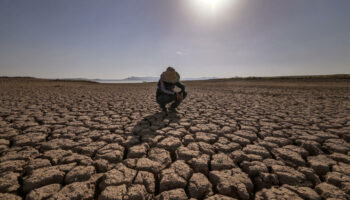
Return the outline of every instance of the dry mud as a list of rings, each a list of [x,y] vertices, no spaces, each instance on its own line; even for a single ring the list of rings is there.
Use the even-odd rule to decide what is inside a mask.
[[[136,200],[140,199],[199,199],[218,200],[241,199],[245,200],[284,199],[350,199],[350,87],[314,87],[288,86],[278,87],[274,82],[268,86],[218,85],[188,83],[188,96],[179,109],[178,113],[160,113],[155,101],[155,84],[135,84],[117,85],[25,80],[21,81],[5,80],[0,83],[0,199],[97,199],[101,200],[124,199]]]

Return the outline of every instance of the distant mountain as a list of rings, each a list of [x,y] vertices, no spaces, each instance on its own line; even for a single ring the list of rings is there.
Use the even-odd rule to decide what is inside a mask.
[[[140,81],[151,82],[155,82],[159,80],[159,77],[152,77],[148,76],[144,77],[138,77],[132,76],[125,79],[122,79],[122,81]],[[216,77],[201,77],[199,78],[184,78],[180,80],[201,80],[216,79]]]
[[[157,82],[159,79],[159,77],[157,77],[147,76],[143,77],[132,76],[124,79],[90,79],[90,80],[98,82]],[[180,79],[184,81],[195,80],[201,80],[216,79],[216,77],[201,77],[199,78],[186,78]]]
[[[184,81],[189,80],[206,80],[213,79],[217,79],[217,77],[202,77],[198,78],[185,78],[180,80],[186,80]]]
[[[150,77],[152,76],[140,77],[133,76],[123,79],[120,80],[122,81],[138,81],[153,82],[158,81],[159,77]]]
[[[74,81],[86,81],[90,82],[109,83],[125,83],[132,82],[136,83],[147,82],[158,82],[159,78],[160,77],[157,77],[147,76],[143,77],[132,76],[124,79],[96,79],[78,78],[69,78],[57,79],[55,80]],[[181,81],[204,80],[215,79],[217,79],[217,77],[201,77],[199,78],[181,78]]]
[[[327,80],[325,79],[350,80],[350,74],[331,74],[329,75],[309,75],[287,76],[282,76],[260,77],[239,77],[225,78],[211,77],[189,78],[181,78],[181,81],[204,80],[215,79],[216,81],[233,80],[290,80]],[[124,79],[99,79],[77,78],[64,78],[48,79],[54,81],[85,81],[89,82],[110,83],[132,83],[153,82],[157,82],[159,79],[159,77],[153,77],[149,76],[141,77],[132,76]],[[4,76],[0,76],[0,79],[4,80],[5,79],[33,80],[38,79],[45,80],[49,80],[44,78],[28,77],[19,77],[21,76],[14,77]]]

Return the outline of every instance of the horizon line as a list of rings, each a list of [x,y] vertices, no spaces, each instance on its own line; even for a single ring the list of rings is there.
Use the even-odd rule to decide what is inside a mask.
[[[223,79],[244,78],[285,78],[292,77],[290,78],[305,77],[323,77],[336,77],[343,76],[347,78],[350,78],[350,73],[337,73],[335,74],[312,74],[292,75],[286,75],[266,76],[241,76],[221,77],[214,77],[216,76],[210,77],[186,77],[179,79],[199,79],[203,78],[214,79]],[[114,79],[108,78],[84,78],[80,77],[70,78],[48,78],[44,77],[26,76],[8,76],[4,75],[6,76],[0,76],[0,78],[31,78],[38,79],[59,80],[65,80],[63,79],[69,80],[67,79],[75,80],[79,79],[94,80],[123,80],[134,77],[137,78],[158,78],[155,76],[131,76],[124,78],[118,78]]]

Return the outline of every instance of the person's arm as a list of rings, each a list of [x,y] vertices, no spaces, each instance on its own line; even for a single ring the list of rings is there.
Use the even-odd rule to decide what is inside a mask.
[[[181,92],[184,92],[185,90],[185,86],[179,82],[175,83],[175,85],[181,89]]]
[[[167,91],[164,85],[164,82],[162,81],[160,81],[160,88],[162,92],[168,94],[172,95],[176,93],[173,92],[168,90]]]

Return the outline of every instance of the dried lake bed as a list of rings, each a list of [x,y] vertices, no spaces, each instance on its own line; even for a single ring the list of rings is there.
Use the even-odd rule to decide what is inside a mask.
[[[102,84],[98,83],[17,78],[0,78],[0,199],[97,199],[101,200],[120,199],[206,199],[210,200],[251,199],[261,200],[266,199],[350,199],[350,81],[329,80],[325,81],[294,80],[290,81],[266,80],[210,81],[195,81],[185,82],[189,95],[180,106],[177,113],[161,113],[155,101],[156,83],[122,84]]]

